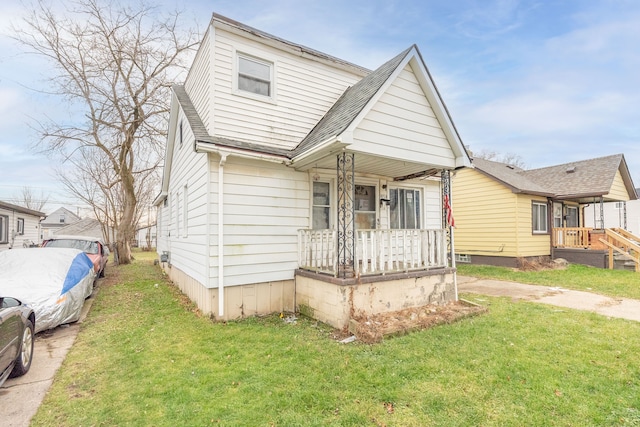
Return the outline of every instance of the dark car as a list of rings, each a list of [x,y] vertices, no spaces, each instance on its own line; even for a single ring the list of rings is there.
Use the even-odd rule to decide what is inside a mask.
[[[43,241],[42,247],[72,248],[82,250],[87,254],[93,263],[97,277],[104,277],[104,270],[107,263],[108,262],[109,250],[101,239],[93,237],[69,235],[57,235],[55,236]]]
[[[0,384],[1,386],[8,377],[15,377],[23,375],[28,372],[31,365],[34,345],[34,338],[35,318],[34,311],[17,299],[9,297],[0,297]]]

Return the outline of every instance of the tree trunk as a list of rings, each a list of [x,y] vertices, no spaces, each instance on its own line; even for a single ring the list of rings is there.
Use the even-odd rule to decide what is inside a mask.
[[[122,216],[118,224],[117,231],[117,240],[116,245],[118,253],[119,264],[128,264],[132,262],[131,243],[135,234],[135,218],[137,203],[134,184],[134,177],[127,171],[123,171],[122,188],[123,203]]]

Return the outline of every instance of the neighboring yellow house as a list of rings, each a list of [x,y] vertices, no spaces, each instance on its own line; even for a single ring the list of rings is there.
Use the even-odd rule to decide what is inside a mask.
[[[584,224],[584,209],[601,209],[603,202],[636,200],[637,196],[623,154],[609,156],[536,169],[525,170],[502,163],[481,159],[473,159],[474,168],[467,168],[457,171],[452,181],[452,199],[456,222],[455,235],[455,249],[457,261],[492,265],[517,266],[519,258],[530,258],[541,257],[564,258],[572,262],[605,267],[607,250],[598,238],[605,233],[594,224]]]

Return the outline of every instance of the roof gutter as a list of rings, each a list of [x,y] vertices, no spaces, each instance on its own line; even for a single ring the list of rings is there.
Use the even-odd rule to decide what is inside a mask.
[[[233,156],[250,159],[267,161],[280,164],[289,165],[291,164],[291,160],[283,156],[261,153],[250,151],[236,149],[225,146],[220,146],[210,142],[196,140],[194,148],[197,153],[212,153],[221,156],[224,154],[225,157],[229,156]]]

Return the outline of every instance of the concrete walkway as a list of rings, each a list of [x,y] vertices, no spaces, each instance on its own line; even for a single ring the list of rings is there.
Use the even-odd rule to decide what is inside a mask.
[[[493,296],[506,296],[518,300],[525,300],[557,306],[594,312],[605,316],[640,321],[640,300],[604,296],[588,292],[564,289],[559,287],[550,287],[487,279],[481,279],[473,277],[457,275],[458,293],[472,293]]]

